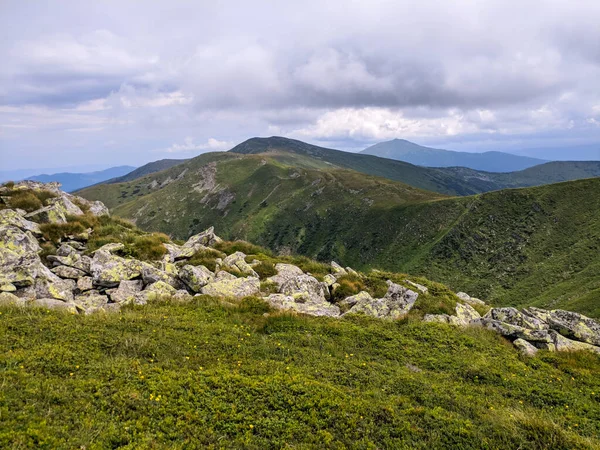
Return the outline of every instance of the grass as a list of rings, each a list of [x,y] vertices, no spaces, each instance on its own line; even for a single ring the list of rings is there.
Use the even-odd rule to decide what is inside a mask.
[[[3,385],[0,391],[0,448],[262,448],[484,448],[559,449],[598,448],[600,444],[600,358],[589,353],[555,354],[541,352],[539,357],[524,359],[501,337],[481,329],[462,330],[443,325],[411,321],[387,322],[358,317],[341,319],[313,318],[274,313],[259,299],[223,303],[201,296],[186,304],[165,302],[126,308],[121,315],[74,316],[57,312],[0,307],[0,371]]]

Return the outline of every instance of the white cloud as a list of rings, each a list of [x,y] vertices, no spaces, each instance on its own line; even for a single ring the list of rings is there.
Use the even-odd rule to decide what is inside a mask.
[[[195,143],[193,137],[186,137],[181,145],[176,143],[170,146],[166,151],[168,153],[188,153],[200,151],[223,151],[231,149],[234,145],[233,143],[225,141],[221,141],[214,138],[210,138],[204,143]]]

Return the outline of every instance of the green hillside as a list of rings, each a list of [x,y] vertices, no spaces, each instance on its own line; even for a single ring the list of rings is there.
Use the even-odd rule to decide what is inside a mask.
[[[600,313],[598,270],[600,263],[600,179],[583,180],[534,188],[493,192],[476,196],[449,198],[388,180],[337,168],[317,157],[291,152],[274,151],[267,153],[242,155],[232,152],[204,154],[182,165],[127,183],[95,186],[80,193],[88,198],[102,200],[119,216],[133,219],[143,229],[165,232],[175,238],[183,239],[212,225],[225,237],[251,240],[281,253],[297,252],[324,261],[334,259],[365,269],[373,267],[418,273],[447,283],[453,288],[502,304],[566,307],[598,317]]]

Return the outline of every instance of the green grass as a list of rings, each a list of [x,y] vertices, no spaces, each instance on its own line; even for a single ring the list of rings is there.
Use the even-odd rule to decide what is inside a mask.
[[[501,337],[481,329],[461,330],[447,326],[413,321],[387,322],[360,317],[341,319],[312,318],[273,313],[257,298],[226,305],[202,296],[187,304],[163,303],[127,308],[119,315],[76,316],[41,310],[24,310],[2,307],[0,318],[0,447],[5,448],[284,448],[428,448],[559,449],[598,448],[600,444],[600,358],[591,354],[551,354],[543,352],[533,359],[524,359]]]

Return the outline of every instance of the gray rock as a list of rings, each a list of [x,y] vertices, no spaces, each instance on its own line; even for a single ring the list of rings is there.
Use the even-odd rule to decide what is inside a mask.
[[[456,295],[462,300],[467,303],[473,305],[477,306],[478,305],[485,305],[485,302],[477,298],[471,296],[463,292],[458,292]]]
[[[298,267],[294,265],[290,264],[279,263],[275,265],[275,270],[277,271],[277,275],[270,277],[267,281],[271,282],[277,285],[279,289],[285,282],[298,276],[304,275],[303,271]]]
[[[68,244],[64,243],[57,249],[56,256],[66,257],[72,254],[78,254],[79,252],[72,246]]]
[[[23,231],[15,226],[9,225],[0,225],[0,247],[6,248],[20,255],[28,253],[37,253],[42,250],[37,240],[29,231]]]
[[[11,285],[20,288],[32,285],[42,265],[41,261],[37,253],[32,252],[18,253],[4,246],[0,246],[0,285],[8,287]]]
[[[91,291],[85,294],[75,296],[72,302],[77,308],[81,312],[88,314],[96,312],[101,308],[108,304],[108,296],[99,294],[95,291]]]
[[[331,261],[331,267],[333,275],[337,278],[348,275],[348,272],[344,268],[334,261]]]
[[[240,272],[245,275],[249,275],[254,277],[258,277],[258,275],[249,264],[245,261],[246,255],[243,253],[238,251],[224,258],[222,263],[224,267],[236,270]]]
[[[142,267],[142,277],[144,284],[149,285],[160,281],[164,282],[168,284],[176,289],[185,289],[185,284],[177,276],[177,272],[168,273],[153,266],[149,264],[144,264]]]
[[[355,295],[347,297],[336,304],[343,309],[348,309],[361,302],[365,302],[369,303],[375,301],[368,292],[362,291]]]
[[[18,297],[15,295],[11,293],[7,292],[0,292],[0,305],[8,305],[21,306],[25,306],[26,302],[26,300]]]
[[[110,291],[110,297],[112,302],[120,304],[127,304],[135,302],[137,294],[143,290],[143,284],[142,280],[125,280],[120,282],[118,288]]]
[[[108,216],[110,215],[109,210],[101,201],[93,201],[90,206],[89,208],[89,212],[95,216]]]
[[[73,216],[83,215],[83,211],[75,204],[74,204],[66,193],[61,192],[61,194],[59,197],[48,199],[47,203],[50,205],[56,205],[63,211],[65,215],[75,215]]]
[[[405,279],[404,282],[410,285],[418,290],[422,293],[424,294],[428,293],[428,288],[422,285],[411,281],[407,279]]]
[[[202,288],[215,279],[215,275],[211,271],[204,266],[198,266],[186,265],[179,270],[179,277],[193,292],[197,293],[201,292]]]
[[[29,301],[26,306],[37,307],[47,309],[63,310],[75,314],[78,312],[76,305],[52,298],[40,298]]]
[[[72,253],[67,256],[51,255],[47,256],[47,260],[53,263],[54,266],[58,266],[63,265],[75,268],[81,270],[87,274],[91,274],[91,258],[85,255],[81,255],[77,253]]]
[[[104,251],[110,253],[111,253],[117,252],[124,249],[125,245],[122,243],[109,243],[104,245],[95,251],[94,253],[98,251]]]
[[[525,340],[519,338],[514,341],[513,344],[518,350],[519,352],[525,356],[529,356],[530,357],[535,356],[538,350],[537,348]]]
[[[600,345],[600,324],[594,320],[581,314],[562,310],[553,310],[548,313],[547,322],[550,328],[556,331],[566,337],[572,339],[597,346]]]
[[[216,297],[243,298],[242,297],[257,295],[260,290],[260,282],[258,278],[252,277],[246,277],[248,278],[222,279],[213,281],[202,288],[201,293],[206,295],[210,295]]]
[[[38,223],[51,223],[62,224],[67,223],[66,215],[66,211],[58,204],[54,204],[49,206],[43,207],[24,216],[28,219]]]
[[[201,247],[184,247],[180,246],[170,243],[164,243],[163,245],[167,250],[170,262],[172,262],[191,258]]]
[[[0,225],[8,225],[13,226],[18,228],[24,232],[29,232],[36,236],[41,236],[42,233],[38,224],[34,222],[27,220],[20,214],[16,211],[11,209],[0,210]]]
[[[425,322],[432,323],[446,323],[446,324],[450,323],[450,316],[447,314],[426,314],[424,317],[423,321]]]
[[[501,308],[493,308],[489,310],[485,317],[526,328],[536,330],[548,329],[548,325],[544,322],[533,316],[522,313],[515,308],[511,307],[503,307]]]
[[[392,319],[397,319],[407,314],[412,308],[418,297],[417,293],[392,282],[388,280],[388,290],[384,298],[370,301],[366,299],[357,303],[349,310],[344,314],[355,314],[360,313],[379,318]]]
[[[336,284],[336,280],[337,281],[334,275],[330,274],[326,274],[323,279],[323,283],[324,282],[326,286],[331,287],[335,284]]]
[[[473,321],[477,321],[481,318],[480,314],[471,306],[468,304],[463,304],[457,303],[455,308],[456,314],[457,319],[459,320],[461,324],[468,325]]]
[[[272,294],[264,298],[265,301],[275,308],[283,310],[288,310],[313,316],[318,316],[339,317],[340,313],[340,308],[325,301],[315,301],[307,300],[303,297],[298,297],[282,294]]]
[[[214,234],[214,227],[211,227],[206,230],[200,233],[190,237],[183,246],[185,248],[193,248],[197,250],[204,248],[202,247],[212,246],[223,240]]]
[[[117,287],[122,280],[131,280],[137,278],[141,278],[143,267],[149,265],[136,260],[122,258],[111,254],[105,251],[97,250],[91,262],[91,272],[93,279],[94,285],[104,287]]]
[[[93,289],[93,281],[92,277],[86,276],[85,276],[78,279],[76,287],[81,292],[89,291],[89,290]]]
[[[72,279],[76,280],[87,275],[84,271],[71,267],[67,266],[57,266],[52,269],[52,272],[56,275],[61,278],[68,279]]]

